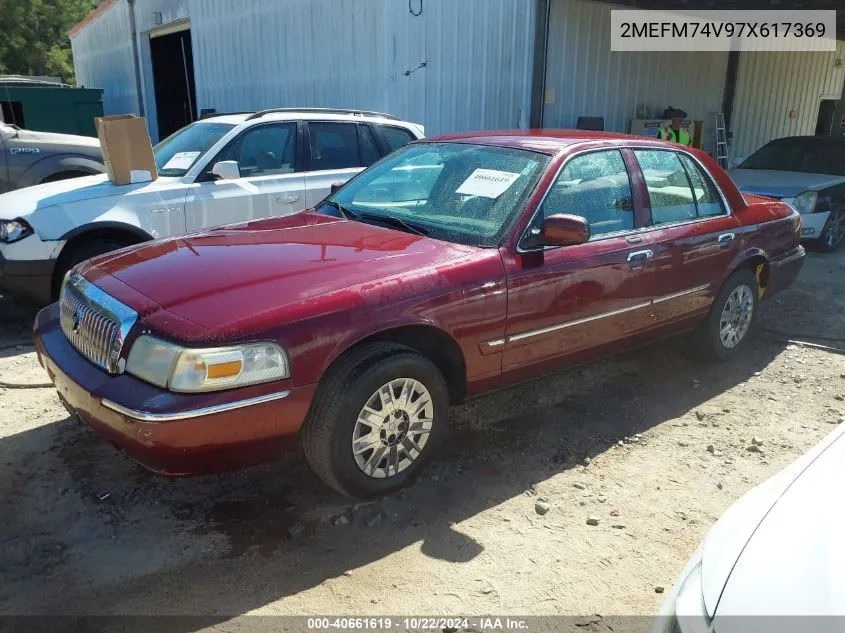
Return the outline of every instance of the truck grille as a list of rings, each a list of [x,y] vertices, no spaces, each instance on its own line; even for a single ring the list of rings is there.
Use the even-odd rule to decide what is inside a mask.
[[[77,351],[90,361],[112,374],[123,373],[123,363],[120,357],[125,338],[137,318],[137,313],[109,295],[77,273],[71,273],[63,287],[60,299],[60,325],[64,334]]]

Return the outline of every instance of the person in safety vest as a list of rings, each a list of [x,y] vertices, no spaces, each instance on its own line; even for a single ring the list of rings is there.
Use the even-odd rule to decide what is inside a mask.
[[[670,106],[663,112],[663,118],[667,120],[661,126],[659,130],[659,138],[665,141],[677,143],[686,146],[691,146],[691,140],[688,131],[681,127],[683,121],[688,114],[684,111]]]

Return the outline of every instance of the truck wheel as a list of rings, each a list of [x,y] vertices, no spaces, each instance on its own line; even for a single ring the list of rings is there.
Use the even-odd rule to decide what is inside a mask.
[[[353,350],[339,360],[321,381],[302,431],[301,439],[306,459],[317,475],[332,488],[348,496],[370,498],[386,495],[411,483],[429,459],[446,431],[449,413],[449,398],[447,386],[441,373],[431,361],[408,347],[389,343],[372,343]]]
[[[76,244],[72,244],[69,249],[65,249],[60,256],[53,274],[53,280],[52,297],[53,301],[58,300],[61,287],[65,274],[75,265],[88,259],[134,244],[129,240],[123,240],[115,238],[97,238],[87,240]]]
[[[733,273],[722,287],[714,302],[707,320],[699,328],[694,335],[695,346],[700,355],[709,360],[725,360],[737,354],[744,343],[757,320],[759,288],[756,278],[750,269],[740,269]]]

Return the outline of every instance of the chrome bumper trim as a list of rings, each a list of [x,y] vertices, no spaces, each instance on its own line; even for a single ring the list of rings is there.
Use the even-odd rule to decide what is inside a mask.
[[[805,257],[805,250],[803,246],[799,246],[792,254],[788,255],[781,259],[773,262],[772,263],[773,266],[780,266]]]
[[[291,393],[288,389],[284,391],[213,406],[172,413],[154,413],[135,410],[125,407],[106,399],[101,400],[103,406],[116,412],[133,419],[148,422],[168,422],[206,416],[266,403],[285,398]]]

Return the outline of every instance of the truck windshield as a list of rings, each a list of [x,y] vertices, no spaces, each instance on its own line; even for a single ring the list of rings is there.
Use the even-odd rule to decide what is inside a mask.
[[[403,228],[441,240],[484,247],[496,247],[516,217],[549,161],[549,156],[528,150],[461,143],[422,143],[406,146],[360,174],[327,200],[318,211],[334,214],[341,208],[346,217]]]
[[[183,176],[203,154],[235,126],[231,124],[200,121],[191,124],[179,130],[156,145],[153,150],[157,169],[160,176],[171,176],[176,177]]]

